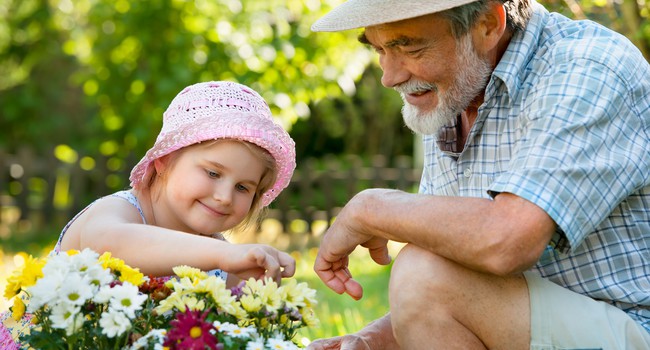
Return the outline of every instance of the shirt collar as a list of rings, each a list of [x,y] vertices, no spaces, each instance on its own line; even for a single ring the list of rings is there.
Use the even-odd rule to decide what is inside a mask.
[[[536,52],[542,31],[549,18],[549,12],[542,6],[533,0],[531,3],[533,12],[525,30],[517,33],[513,36],[507,48],[492,74],[492,78],[486,89],[486,101],[495,91],[496,78],[504,84],[509,96],[513,96],[518,91],[526,73],[526,68]]]

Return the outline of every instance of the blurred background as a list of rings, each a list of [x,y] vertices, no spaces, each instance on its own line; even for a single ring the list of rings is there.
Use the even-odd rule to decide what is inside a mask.
[[[97,197],[128,187],[129,170],[152,145],[161,127],[163,111],[183,87],[200,81],[233,80],[252,87],[268,101],[278,121],[290,132],[297,145],[298,167],[289,188],[272,204],[267,218],[256,229],[229,234],[230,241],[260,241],[291,252],[299,260],[297,278],[318,289],[320,328],[305,330],[302,335],[309,340],[354,332],[387,311],[387,286],[390,267],[376,265],[360,250],[353,253],[352,272],[365,286],[365,297],[357,302],[327,290],[311,270],[320,237],[348,199],[366,187],[392,187],[415,193],[421,170],[418,138],[403,126],[400,114],[401,101],[397,93],[381,86],[376,55],[356,41],[357,31],[338,33],[312,33],[309,28],[316,19],[343,0],[130,0],[0,0],[0,288],[4,289],[5,278],[26,255],[46,255],[53,246],[63,225],[78,211]],[[646,0],[541,0],[546,7],[576,19],[592,19],[625,35],[649,58],[650,48],[650,2]],[[0,310],[7,309],[6,300],[1,299]],[[392,245],[393,256],[399,251],[400,245]]]

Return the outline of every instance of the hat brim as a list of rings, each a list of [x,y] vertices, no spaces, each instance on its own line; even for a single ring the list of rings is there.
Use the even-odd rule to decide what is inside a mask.
[[[315,22],[310,29],[315,32],[333,32],[365,27],[394,22],[417,17],[442,11],[477,1],[478,0],[419,0],[406,2],[391,0],[349,0],[335,8]]]
[[[269,119],[260,118],[247,112],[230,111],[227,119],[221,120],[211,116],[197,119],[182,129],[169,134],[160,134],[154,145],[133,169],[130,175],[131,187],[136,188],[148,183],[152,175],[153,161],[182,148],[204,141],[224,139],[237,139],[255,144],[267,150],[276,161],[278,168],[275,183],[261,197],[260,204],[267,207],[289,184],[296,165],[295,160],[295,144],[286,131]]]

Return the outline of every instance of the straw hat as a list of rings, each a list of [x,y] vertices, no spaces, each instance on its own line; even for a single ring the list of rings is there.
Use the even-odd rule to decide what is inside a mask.
[[[135,188],[147,184],[152,175],[153,161],[179,149],[204,141],[220,139],[237,139],[253,143],[267,150],[276,160],[278,171],[277,179],[270,189],[261,196],[260,203],[265,206],[271,203],[289,183],[296,165],[295,160],[295,143],[286,131],[279,125],[275,123],[269,107],[265,101],[257,92],[246,86],[232,82],[220,81],[211,81],[188,86],[175,97],[163,115],[163,125],[154,145],[132,170],[130,177],[131,187]]]
[[[314,23],[311,27],[312,31],[319,32],[323,31],[328,32],[339,31],[376,25],[380,24],[389,23],[421,16],[446,10],[473,2],[478,0],[414,0],[409,1],[397,0],[350,0],[335,8]]]

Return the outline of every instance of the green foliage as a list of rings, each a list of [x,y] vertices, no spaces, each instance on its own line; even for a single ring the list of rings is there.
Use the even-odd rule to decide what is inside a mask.
[[[341,86],[350,92],[370,60],[371,54],[354,40],[354,33],[313,34],[308,27],[329,7],[319,1],[157,0],[142,1],[84,0],[7,0],[0,7],[0,38],[4,38],[0,47],[0,101],[2,107],[0,146],[11,149],[22,143],[30,143],[45,151],[58,144],[66,144],[77,150],[99,150],[103,155],[124,158],[129,154],[141,155],[154,141],[161,124],[162,113],[174,96],[184,87],[195,82],[209,80],[236,80],[259,91],[270,104],[273,111],[288,129],[299,119],[310,116],[310,103],[344,94]]]
[[[107,157],[127,170],[152,144],[160,128],[163,112],[173,97],[186,85],[205,80],[235,80],[257,89],[269,102],[274,112],[297,141],[299,159],[330,153],[382,154],[389,156],[412,153],[413,138],[399,117],[401,101],[395,92],[381,86],[375,55],[356,41],[357,30],[335,33],[312,33],[309,26],[320,16],[342,0],[139,0],[3,0],[0,8],[0,146],[10,151],[24,144],[30,144],[42,153],[50,152],[54,146],[64,144],[83,154]],[[544,0],[545,6],[574,18],[591,18],[625,34],[648,56],[650,43],[649,5],[630,0],[615,2],[596,0]]]

